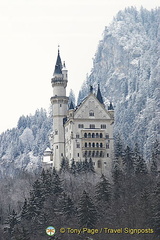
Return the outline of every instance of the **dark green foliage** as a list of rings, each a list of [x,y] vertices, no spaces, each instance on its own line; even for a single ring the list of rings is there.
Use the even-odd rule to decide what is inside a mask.
[[[102,175],[100,179],[100,181],[96,186],[96,200],[101,202],[101,201],[107,204],[109,204],[111,200],[111,185],[108,180],[108,178],[107,180],[103,174]]]
[[[62,193],[63,192],[62,183],[62,182],[58,174],[59,173],[55,173],[54,175],[53,173],[52,180],[52,190],[53,194],[57,194],[58,195]]]
[[[113,183],[114,188],[113,189],[113,195],[116,200],[120,198],[121,198],[124,193],[124,189],[123,185],[124,179],[124,175],[119,163],[118,162],[116,159],[114,162],[112,171]]]
[[[125,168],[125,172],[129,174],[133,174],[134,170],[134,162],[133,153],[131,149],[127,146],[128,147],[124,150],[123,159],[123,163]]]
[[[88,167],[88,171],[94,173],[95,173],[95,171],[93,163],[92,158],[89,159]]]
[[[123,156],[123,146],[122,141],[119,134],[118,133],[116,137],[115,135],[114,148],[115,158],[117,158],[118,160],[118,158]]]
[[[160,239],[160,180],[159,180],[156,186],[154,193],[154,201],[153,212],[153,216],[152,221],[153,219],[153,225],[155,229],[157,237],[158,235]]]
[[[62,212],[63,212],[67,219],[69,219],[74,215],[76,211],[74,205],[74,204],[71,198],[64,193],[63,194],[62,199],[62,203],[61,208]]]
[[[85,191],[84,191],[81,197],[78,208],[78,215],[79,223],[81,227],[94,228],[96,224],[98,219],[97,218],[97,213],[96,208],[92,200],[89,196],[87,192]]]
[[[76,174],[77,170],[76,164],[74,160],[75,159],[72,159],[71,168],[70,166],[70,171],[72,174]]]
[[[60,172],[64,172],[69,171],[69,164],[68,160],[63,157],[61,163]]]

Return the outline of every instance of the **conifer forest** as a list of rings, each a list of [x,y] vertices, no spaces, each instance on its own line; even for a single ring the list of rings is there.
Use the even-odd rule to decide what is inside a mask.
[[[159,102],[160,50],[160,8],[149,11],[142,7],[139,12],[134,6],[118,13],[111,24],[104,31],[103,38],[99,43],[93,62],[93,68],[79,92],[78,105],[88,94],[89,85],[92,85],[95,90],[100,82],[104,102],[106,106],[111,102],[113,103],[115,120],[114,125],[114,150],[110,177],[106,174],[96,174],[91,157],[79,162],[70,159],[71,165],[66,158],[62,159],[60,171],[53,169],[42,169],[42,159],[45,149],[50,146],[49,137],[52,131],[52,114],[43,109],[37,110],[34,115],[20,117],[16,128],[7,130],[0,135],[0,240],[156,240],[160,239],[160,173],[159,112],[160,106]],[[52,237],[46,234],[46,228],[52,225],[55,229],[55,233]],[[71,89],[69,99],[76,106],[75,96]]]
[[[107,239],[125,239],[148,240],[160,238],[160,180],[157,169],[157,163],[159,150],[156,144],[152,152],[152,160],[148,168],[136,145],[133,150],[128,147],[124,149],[119,139],[115,149],[115,158],[113,162],[112,173],[112,179],[107,179],[103,174],[100,176],[95,173],[91,159],[77,164],[73,161],[71,166],[69,167],[67,160],[63,159],[60,171],[52,170],[42,170],[40,174],[31,175],[26,173],[21,174],[9,179],[4,179],[1,183],[1,211],[1,235],[1,240],[20,240],[65,239],[63,240],[94,239],[104,240]],[[111,233],[105,232],[92,234],[87,232],[81,234],[71,233],[69,229],[84,229],[82,228],[93,229],[122,229],[127,232],[120,233]],[[23,193],[25,197],[23,202],[17,201],[7,204],[11,201],[8,199],[13,192],[9,193],[2,183],[4,181],[7,188],[10,184],[12,191],[17,191],[16,188],[23,188]],[[55,226],[56,234],[52,237],[48,238],[44,230],[49,226]],[[66,233],[61,233],[61,228],[66,229]],[[135,229],[140,229],[142,232],[138,234]],[[21,195],[22,191],[16,194]]]

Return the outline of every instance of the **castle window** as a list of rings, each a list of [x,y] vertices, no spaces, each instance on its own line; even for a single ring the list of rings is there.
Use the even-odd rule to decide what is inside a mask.
[[[78,128],[84,128],[84,125],[82,124],[78,124]]]
[[[79,138],[79,134],[76,134],[76,138]]]
[[[103,143],[100,143],[100,147],[102,148],[103,147]]]
[[[107,157],[109,157],[109,153],[107,153]]]
[[[56,149],[58,149],[58,145],[57,144]]]
[[[95,143],[92,143],[92,147],[95,147]]]
[[[91,155],[91,151],[89,151],[88,156],[89,158]]]
[[[104,152],[100,151],[100,157],[103,157],[103,153]]]
[[[63,153],[61,153],[62,158],[63,157]]]
[[[87,147],[87,142],[85,142],[85,147]]]
[[[103,136],[102,132],[101,134],[100,132],[100,138],[104,137]]]
[[[60,104],[60,107],[62,107],[62,104]]]
[[[92,152],[92,157],[96,156],[95,155],[95,151]]]
[[[99,134],[97,132],[96,134],[96,138],[99,138]]]
[[[87,133],[84,133],[84,138],[87,138]]]
[[[95,138],[95,133],[92,133],[92,138]]]
[[[109,144],[106,144],[106,149],[109,149]]]
[[[91,147],[91,143],[89,141],[89,147]]]
[[[99,143],[96,143],[96,147],[99,147]]]
[[[80,148],[80,143],[77,143],[76,146],[78,148]]]
[[[58,130],[55,130],[55,135],[58,135]]]
[[[79,157],[79,153],[77,153],[78,158]]]
[[[102,124],[101,127],[101,129],[106,129],[106,124]]]
[[[88,138],[91,138],[91,133],[88,133]]]
[[[97,164],[98,168],[101,168],[101,160],[98,160]]]
[[[95,124],[90,124],[90,128],[93,129],[95,128]]]
[[[92,109],[89,113],[89,116],[94,116],[94,111]]]
[[[107,133],[106,135],[106,139],[109,139],[109,135]]]
[[[96,157],[100,156],[99,155],[99,151],[96,151]]]

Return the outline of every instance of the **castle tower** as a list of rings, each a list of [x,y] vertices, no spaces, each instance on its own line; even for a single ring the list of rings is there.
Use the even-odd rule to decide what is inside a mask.
[[[55,170],[59,170],[62,158],[65,156],[65,139],[64,120],[66,118],[67,114],[68,101],[68,97],[66,97],[66,90],[68,79],[68,75],[67,77],[68,72],[64,62],[62,66],[62,64],[59,50],[58,49],[58,54],[54,72],[51,81],[53,89],[53,97],[51,97],[52,110],[53,114],[53,166],[57,169]]]

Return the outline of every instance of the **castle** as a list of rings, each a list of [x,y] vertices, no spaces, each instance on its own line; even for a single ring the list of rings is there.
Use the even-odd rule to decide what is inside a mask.
[[[99,85],[98,86],[97,94],[93,94],[93,88],[91,85],[88,96],[81,102],[82,103],[75,108],[71,100],[69,107],[68,104],[69,99],[66,95],[66,90],[68,79],[68,72],[64,62],[63,66],[62,63],[59,50],[58,49],[58,54],[54,72],[51,80],[53,91],[53,95],[51,99],[53,118],[53,133],[50,138],[51,146],[44,151],[43,164],[44,167],[54,167],[59,171],[62,159],[63,157],[69,160],[70,165],[73,159],[75,162],[80,161],[84,161],[87,157],[88,161],[91,157],[94,167],[97,172],[102,173],[106,172],[111,166],[111,162],[113,151],[113,134],[114,112],[112,104],[106,109],[104,104]]]

